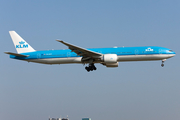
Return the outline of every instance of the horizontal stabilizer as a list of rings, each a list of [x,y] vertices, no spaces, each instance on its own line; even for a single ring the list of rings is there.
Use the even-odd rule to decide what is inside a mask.
[[[28,57],[30,55],[24,55],[15,53],[9,52],[3,52],[10,55],[13,55],[19,57]]]

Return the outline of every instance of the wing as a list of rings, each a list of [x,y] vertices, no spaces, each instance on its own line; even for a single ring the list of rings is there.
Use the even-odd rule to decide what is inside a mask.
[[[100,54],[100,53],[85,49],[86,48],[79,47],[65,42],[61,40],[55,40],[59,42],[60,42],[69,47],[70,51],[71,49],[73,53],[74,52],[80,56],[84,57],[85,58],[91,57],[90,58],[102,56],[102,54]]]
[[[28,57],[30,55],[24,55],[15,53],[9,52],[3,52],[10,55],[13,55],[19,57]]]

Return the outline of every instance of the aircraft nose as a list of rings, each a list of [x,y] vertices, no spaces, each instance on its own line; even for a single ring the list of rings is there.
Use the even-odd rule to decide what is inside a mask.
[[[168,50],[167,53],[172,55],[170,56],[172,57],[176,55],[176,53],[174,51],[170,50]]]
[[[170,57],[174,57],[176,54],[174,51],[170,56]]]
[[[174,52],[173,55],[174,56],[177,54]]]
[[[174,57],[176,55],[177,54],[173,51],[172,53]]]

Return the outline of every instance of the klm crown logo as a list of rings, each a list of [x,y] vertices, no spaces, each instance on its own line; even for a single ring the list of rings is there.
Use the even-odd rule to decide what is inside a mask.
[[[155,51],[153,49],[149,48],[148,48],[144,51]]]
[[[28,44],[27,43],[26,45],[24,41],[19,42],[19,45],[16,45],[16,48],[28,48]]]
[[[22,41],[20,42],[18,43],[20,44],[22,44],[26,43]]]

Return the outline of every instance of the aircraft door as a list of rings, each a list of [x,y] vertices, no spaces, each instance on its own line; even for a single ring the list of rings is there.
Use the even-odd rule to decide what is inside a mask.
[[[162,54],[162,49],[159,49],[159,54]]]
[[[41,55],[42,54],[37,54],[37,59],[40,59]]]
[[[100,53],[102,53],[102,51],[97,51]]]
[[[67,54],[67,57],[71,57],[71,53],[69,51]]]
[[[135,55],[138,55],[139,52],[136,48],[135,53]]]

